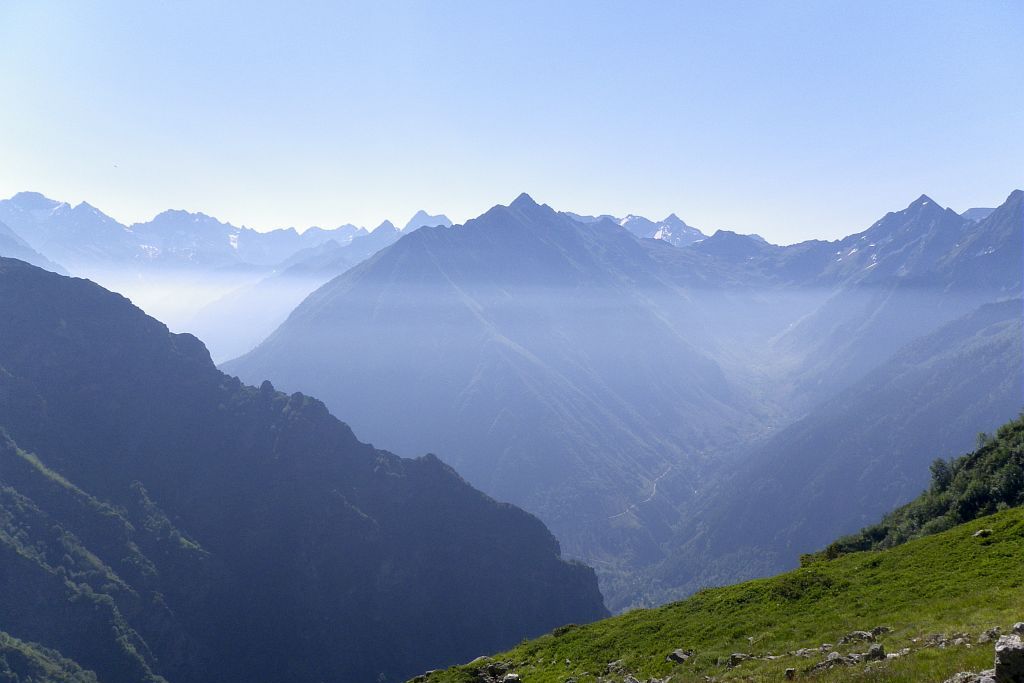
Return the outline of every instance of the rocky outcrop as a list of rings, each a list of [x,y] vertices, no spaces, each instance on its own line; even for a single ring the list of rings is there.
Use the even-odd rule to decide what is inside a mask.
[[[1024,639],[1016,632],[1019,626],[1024,631],[1024,624],[1018,623],[1013,626],[1015,632],[1005,636],[998,636],[994,649],[994,669],[978,672],[960,672],[947,679],[944,683],[1024,683]],[[998,634],[1001,630],[998,626],[984,632],[978,642],[991,642],[992,634]]]
[[[1020,635],[1013,634],[1000,637],[995,647],[995,683],[1024,683],[1024,644]]]
[[[980,635],[977,642],[980,644],[984,644],[997,641],[1000,637],[1002,632],[1001,628],[997,626],[987,630]]]

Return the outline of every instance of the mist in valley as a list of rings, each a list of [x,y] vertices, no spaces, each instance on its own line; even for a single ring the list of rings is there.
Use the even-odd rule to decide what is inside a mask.
[[[875,680],[1024,683],[1024,585],[1024,190],[1020,173],[1024,5],[1009,3],[542,3],[316,2],[284,7],[235,3],[84,3],[11,0],[0,5],[0,289],[0,681],[15,683],[696,683],[732,680]]]

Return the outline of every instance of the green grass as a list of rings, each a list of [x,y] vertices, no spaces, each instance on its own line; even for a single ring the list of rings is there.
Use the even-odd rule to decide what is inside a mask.
[[[844,633],[887,625],[893,632],[878,637],[888,653],[909,646],[913,651],[903,658],[863,664],[814,675],[815,680],[941,681],[959,670],[982,670],[992,666],[993,646],[926,648],[921,638],[934,633],[968,632],[973,642],[983,630],[998,625],[1006,632],[1013,623],[1024,620],[1024,509],[1014,508],[886,550],[852,553],[831,561],[820,560],[789,573],[727,587],[704,590],[686,600],[650,610],[638,610],[585,626],[564,627],[492,658],[496,661],[513,663],[518,674],[528,683],[563,683],[572,676],[582,683],[603,678],[621,681],[624,674],[605,675],[607,663],[618,660],[639,679],[672,677],[672,681],[703,681],[706,675],[719,680],[782,680],[785,668],[796,667],[798,679],[811,676],[808,669],[824,657],[785,656],[773,661],[747,661],[730,670],[723,662],[733,652],[780,655],[826,643],[836,644]],[[432,683],[461,683],[475,680],[475,666],[466,665],[434,673],[427,678]],[[666,654],[677,648],[694,649],[696,657],[683,665],[666,662]],[[865,652],[867,644],[836,646],[839,652]],[[982,528],[993,530],[985,539],[971,535]]]

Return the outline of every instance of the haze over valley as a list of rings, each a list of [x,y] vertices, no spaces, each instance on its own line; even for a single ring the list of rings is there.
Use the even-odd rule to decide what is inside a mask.
[[[902,2],[429,2],[410,0],[280,3],[9,0],[0,3],[0,449],[0,683],[733,683],[759,681],[890,683],[1024,683],[1024,87],[1024,4],[1007,0]]]

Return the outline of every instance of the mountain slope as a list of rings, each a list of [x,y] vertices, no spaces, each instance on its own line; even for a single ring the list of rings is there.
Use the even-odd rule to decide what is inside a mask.
[[[903,524],[908,510],[924,511],[930,499],[943,493],[934,491],[891,515],[879,525],[830,546],[831,556],[848,553],[830,561],[822,554],[804,557],[799,569],[774,577],[721,588],[705,589],[684,601],[649,610],[640,610],[585,626],[565,627],[499,655],[416,679],[430,683],[486,681],[490,671],[514,671],[526,683],[559,683],[571,678],[581,683],[637,679],[682,681],[782,679],[787,668],[799,676],[825,677],[829,680],[945,680],[958,671],[992,668],[992,644],[981,635],[995,625],[1007,632],[1024,610],[1024,585],[1021,581],[1020,558],[1024,550],[1024,508],[1017,507],[975,519],[984,509],[968,513],[967,523],[879,551],[850,552],[881,529]],[[1014,475],[1003,500],[1024,501],[1024,479],[1022,475],[1024,418],[1005,425],[977,451],[952,464],[960,480],[990,472],[993,465]],[[879,661],[864,658],[828,663],[828,656],[864,654],[875,641],[883,647]],[[956,485],[940,477],[943,486]]]
[[[369,233],[357,235],[344,245],[331,240],[317,246],[300,250],[284,261],[269,276],[233,291],[201,308],[188,323],[188,328],[204,340],[217,362],[235,358],[251,350],[274,331],[307,296],[321,286],[399,239],[401,233],[388,221]]]
[[[268,340],[250,354],[225,366],[251,381],[268,377],[285,386],[314,391],[350,420],[359,435],[404,453],[423,447],[440,453],[477,487],[536,512],[555,530],[571,554],[609,562],[645,562],[659,555],[658,540],[677,513],[667,501],[690,495],[704,449],[736,436],[723,426],[730,421],[734,431],[752,428],[746,397],[735,391],[716,364],[690,346],[690,328],[673,324],[667,311],[687,305],[678,285],[665,276],[654,253],[671,247],[636,238],[609,221],[582,224],[524,197],[455,228],[421,228],[311,295]],[[679,259],[701,258],[676,249]]]
[[[18,259],[47,270],[63,274],[67,274],[60,266],[54,263],[38,252],[33,249],[12,230],[6,225],[0,222],[0,256]]]
[[[824,551],[824,556],[832,558],[848,552],[892,547],[913,539],[946,530],[954,526],[1007,508],[1024,506],[1024,412],[1021,417],[1000,427],[994,436],[979,435],[980,444],[975,451],[951,460],[938,459],[932,462],[930,487],[914,500],[888,514],[878,523],[834,542]]]
[[[1015,414],[1020,371],[1013,305],[1002,305],[998,322],[978,313],[987,304],[1020,297],[1022,216],[1020,191],[982,221],[968,221],[924,196],[845,240],[780,246],[725,230],[682,249],[635,236],[609,219],[581,221],[523,198],[450,230],[421,229],[312,294],[262,346],[227,366],[254,383],[265,378],[322,395],[366,438],[404,453],[421,446],[441,453],[477,487],[540,514],[572,553],[596,565],[613,609],[677,597],[709,581],[733,580],[784,568],[791,543],[803,550],[853,529],[913,494],[920,474],[905,448],[918,443],[950,451],[966,446],[976,431]],[[882,486],[860,479],[850,505],[828,508],[828,490],[812,481],[809,493],[791,490],[796,463],[831,485],[851,470],[887,479]],[[782,527],[767,529],[752,500],[787,505]],[[889,398],[895,390],[912,397],[913,418],[900,425],[881,409],[903,413]],[[946,329],[947,337],[921,341],[963,317],[980,326]],[[750,538],[732,534],[734,516],[750,519]],[[870,468],[857,470],[858,447],[868,448]],[[964,375],[973,362],[993,384]]]
[[[4,681],[12,683],[96,683],[97,680],[93,672],[83,670],[76,664],[52,650],[30,643],[25,643],[0,631],[0,676]]]
[[[797,677],[843,680],[943,681],[960,671],[991,669],[993,658],[992,644],[982,644],[981,633],[997,625],[1005,634],[1019,618],[1024,601],[1019,559],[1024,550],[1024,509],[1005,511],[890,550],[854,553],[830,562],[817,562],[785,574],[722,588],[706,589],[684,601],[649,610],[638,610],[589,625],[562,629],[485,660],[414,679],[426,683],[472,683],[490,680],[482,675],[489,663],[518,674],[525,683],[560,683],[572,677],[580,683],[634,679],[684,681],[783,680],[785,669],[794,668]],[[846,634],[878,628],[888,629],[863,641],[840,643]],[[893,658],[873,661],[863,657],[875,641]],[[830,653],[862,655],[857,663],[848,660],[830,667],[825,663]],[[673,663],[667,657],[677,649],[694,653],[683,663]],[[974,536],[981,529],[990,530],[984,538]]]
[[[990,301],[1020,296],[1024,223],[1020,191],[1015,191],[998,210],[979,222],[971,222],[923,195],[904,210],[886,215],[863,233],[850,236],[830,246],[832,255],[816,279],[821,284],[834,283],[835,294],[814,312],[795,323],[772,343],[774,353],[781,357],[801,357],[798,366],[788,369],[793,380],[790,389],[801,411],[847,387],[892,356],[899,348]]]
[[[926,483],[929,458],[960,452],[971,445],[979,429],[990,429],[1015,416],[1024,404],[1024,348],[1021,299],[986,306],[911,344],[859,382],[755,448],[688,512],[695,524],[682,526],[670,558],[655,573],[658,583],[667,588],[684,576],[690,580],[674,586],[675,595],[684,595],[698,587],[777,572],[788,568],[799,554],[818,548],[837,536],[857,529],[915,495]]]
[[[268,383],[256,390],[216,371],[202,345],[190,335],[173,335],[124,299],[88,282],[60,277],[5,258],[0,261],[0,313],[8,323],[0,340],[0,425],[9,437],[0,446],[0,627],[15,638],[56,650],[107,681],[321,680],[397,680],[423,668],[466,658],[571,620],[589,620],[605,614],[591,569],[560,561],[557,542],[535,518],[474,491],[433,456],[408,461],[361,443],[315,399],[278,393]]]

